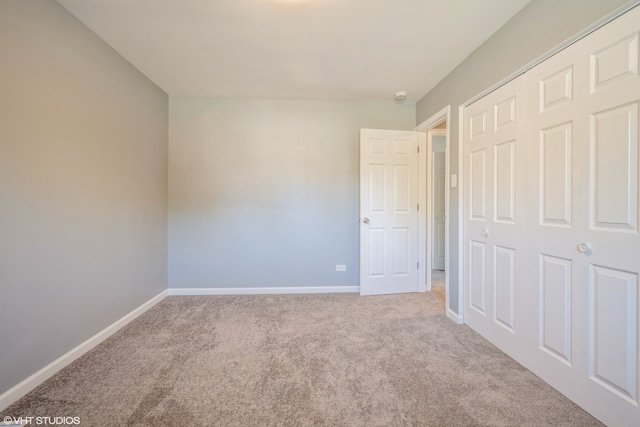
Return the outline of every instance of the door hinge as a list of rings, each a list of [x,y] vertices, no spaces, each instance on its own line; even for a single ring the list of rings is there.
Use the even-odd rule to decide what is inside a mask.
[[[417,150],[418,155],[420,151],[420,147],[418,145]]]
[[[419,204],[417,204],[417,211],[419,211]]]
[[[419,261],[417,264],[417,269],[419,269]]]

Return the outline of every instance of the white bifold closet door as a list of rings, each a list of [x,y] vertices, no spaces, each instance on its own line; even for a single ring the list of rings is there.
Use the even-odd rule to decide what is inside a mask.
[[[524,282],[521,257],[524,253],[526,228],[524,206],[525,165],[524,150],[524,128],[519,125],[524,105],[522,79],[516,79],[486,96],[465,109],[464,146],[465,191],[464,202],[464,251],[465,323],[489,339],[514,358],[524,355],[524,337],[520,332],[521,326],[515,314],[522,310],[516,306],[525,302],[518,295],[517,284]]]
[[[528,213],[531,275],[536,281],[530,296],[538,301],[537,310],[532,311],[535,338],[530,363],[532,370],[604,422],[611,425],[640,425],[638,358],[638,278],[640,270],[638,125],[639,121],[640,77],[638,73],[640,10],[636,8],[536,67],[527,74],[529,96],[528,117],[531,145]]]
[[[639,151],[640,85],[639,62],[640,8],[636,8],[528,71],[522,76],[465,109],[465,245],[465,322],[610,427],[640,425],[639,284],[640,269],[639,188]],[[507,142],[496,132],[501,102],[511,96],[516,100],[515,131],[516,157],[513,176],[499,174],[498,151]],[[515,213],[512,234],[522,241],[511,244],[494,232],[497,222],[496,206],[500,205],[500,190],[515,187]],[[500,315],[500,289],[507,271],[514,271],[511,337],[504,332],[508,327]],[[480,148],[482,112],[486,113],[486,140]],[[513,257],[515,267],[505,268]]]

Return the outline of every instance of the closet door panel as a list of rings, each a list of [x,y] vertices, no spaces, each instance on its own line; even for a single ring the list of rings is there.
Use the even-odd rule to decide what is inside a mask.
[[[464,157],[466,182],[464,199],[465,295],[465,322],[514,358],[522,358],[526,350],[524,343],[526,324],[521,316],[526,300],[522,298],[520,284],[524,283],[524,259],[526,242],[525,205],[526,170],[525,147],[522,136],[524,129],[519,122],[524,119],[523,110],[524,106],[523,77],[511,82],[466,108],[464,115]]]
[[[527,366],[539,376],[574,401],[579,399],[578,381],[580,373],[581,357],[576,352],[581,334],[585,336],[586,326],[579,323],[579,306],[580,280],[576,265],[579,254],[575,249],[581,233],[580,227],[587,217],[575,208],[582,194],[580,169],[575,166],[581,162],[580,134],[578,106],[582,100],[579,87],[586,84],[586,69],[577,63],[578,54],[570,48],[559,53],[526,73],[528,99],[527,110],[528,159],[527,212],[528,219],[527,240],[528,256],[526,262],[530,282],[525,285],[529,299],[537,303],[527,313],[530,327],[528,340],[529,352]]]
[[[585,364],[580,377],[581,396],[579,404],[607,424],[613,426],[636,425],[640,419],[640,358],[639,354],[640,324],[638,278],[640,274],[639,192],[639,124],[640,83],[639,64],[640,6],[583,39],[576,47],[579,51],[580,60],[588,70],[588,84],[582,88],[584,100],[581,107],[584,159],[580,166],[583,179],[584,195],[576,209],[584,211],[587,217],[578,244],[580,267],[587,285],[582,297],[585,309],[586,338],[578,351],[585,356]]]

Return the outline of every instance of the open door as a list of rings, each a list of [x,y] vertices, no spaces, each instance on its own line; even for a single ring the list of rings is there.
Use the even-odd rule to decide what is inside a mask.
[[[427,139],[422,132],[362,129],[360,136],[360,295],[371,295],[415,292],[419,291],[418,258],[418,148],[420,141]]]

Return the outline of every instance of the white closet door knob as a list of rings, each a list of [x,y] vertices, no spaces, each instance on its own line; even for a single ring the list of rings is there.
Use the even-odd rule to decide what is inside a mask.
[[[585,253],[591,249],[587,243],[580,243],[577,247],[578,251],[581,253]]]
[[[485,229],[484,229],[480,232],[481,236],[482,236],[486,238],[487,236],[488,238],[489,232]]]

